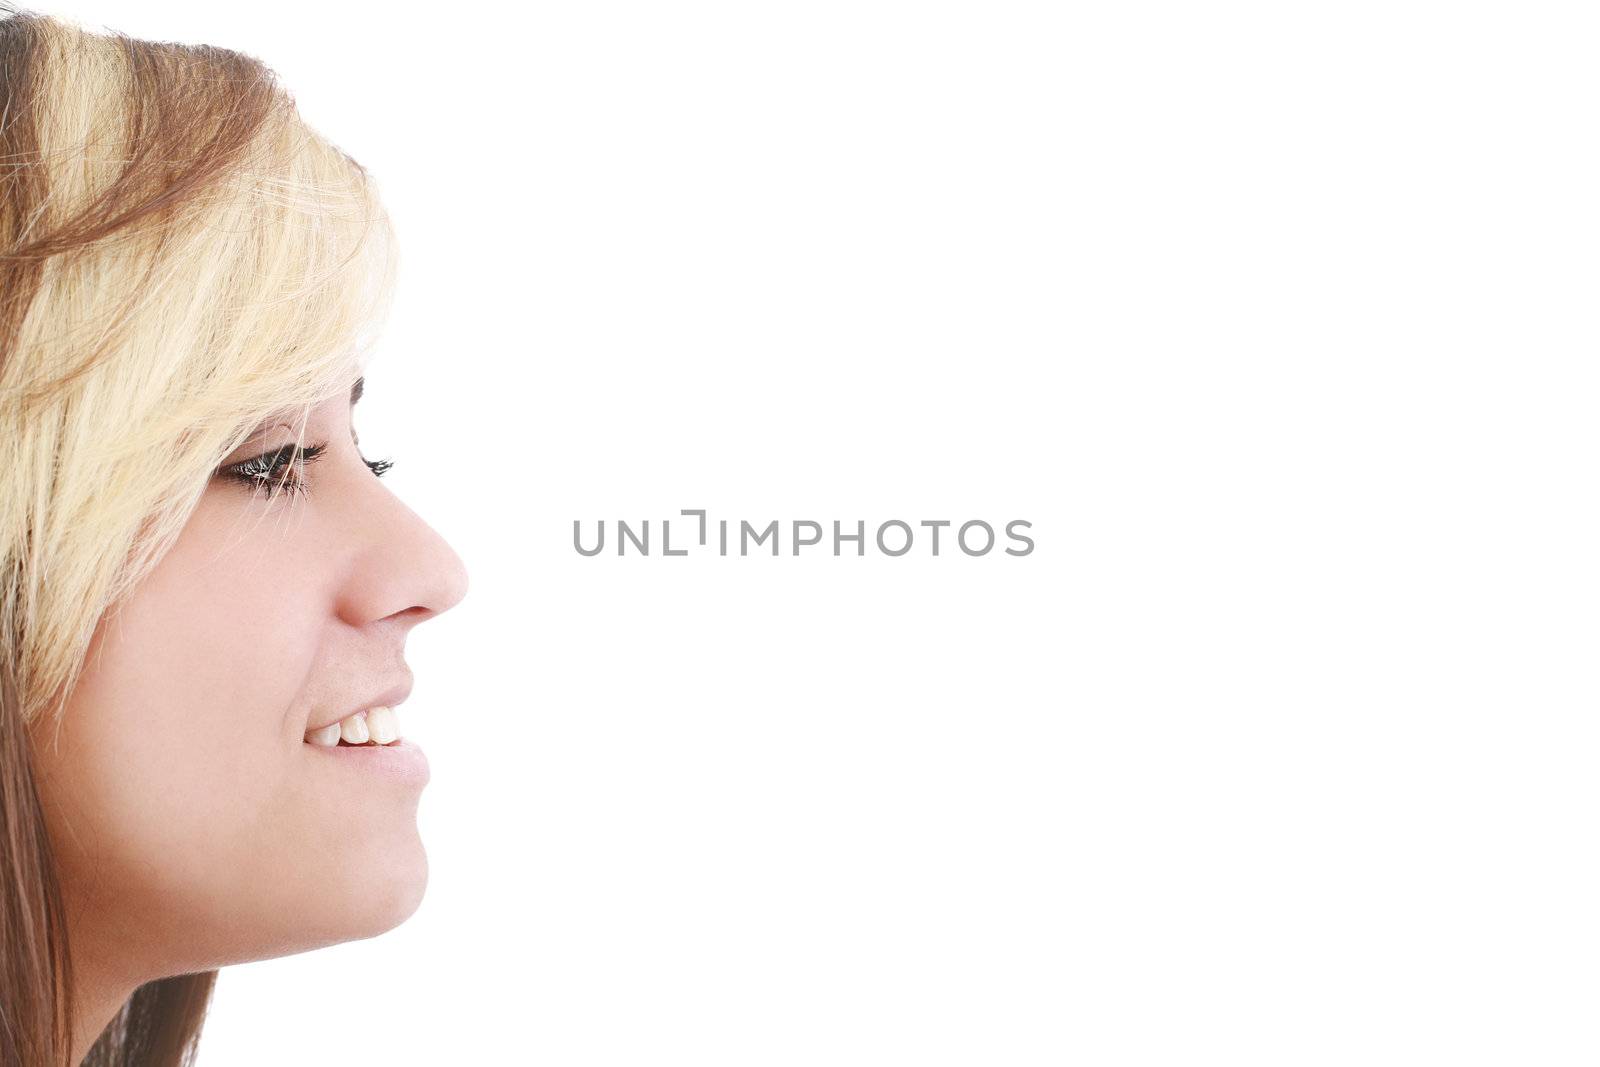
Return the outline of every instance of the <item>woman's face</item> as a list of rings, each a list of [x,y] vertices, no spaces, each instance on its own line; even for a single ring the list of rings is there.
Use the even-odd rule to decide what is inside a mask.
[[[74,939],[103,966],[158,967],[172,975],[379,934],[410,916],[421,899],[428,871],[414,816],[427,771],[414,746],[324,747],[307,741],[307,732],[372,706],[399,704],[411,684],[403,648],[410,629],[457,604],[466,591],[466,571],[453,550],[374,475],[353,441],[351,401],[342,397],[314,408],[303,441],[325,449],[309,462],[280,464],[270,475],[302,478],[307,492],[268,493],[226,474],[215,476],[172,550],[124,604],[101,620],[58,735],[42,725],[34,741]],[[295,442],[293,426],[267,423],[225,462],[227,466]],[[402,739],[413,708],[398,708]]]

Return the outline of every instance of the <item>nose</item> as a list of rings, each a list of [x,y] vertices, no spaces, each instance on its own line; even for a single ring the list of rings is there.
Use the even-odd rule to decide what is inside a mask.
[[[341,590],[338,611],[343,620],[357,627],[395,615],[413,625],[450,609],[464,598],[469,583],[465,565],[449,543],[394,493],[366,475],[367,490],[350,499],[354,557]]]

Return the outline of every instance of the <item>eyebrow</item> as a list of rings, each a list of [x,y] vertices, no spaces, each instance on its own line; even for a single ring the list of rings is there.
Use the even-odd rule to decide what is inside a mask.
[[[289,419],[298,413],[299,409],[291,407],[280,413],[274,413],[263,420],[257,432],[270,426],[287,425],[283,420]],[[364,375],[359,377],[354,381],[350,392],[349,401],[352,409],[364,394]]]

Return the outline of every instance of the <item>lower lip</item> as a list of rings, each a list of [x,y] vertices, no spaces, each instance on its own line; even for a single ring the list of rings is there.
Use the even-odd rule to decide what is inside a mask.
[[[430,779],[428,763],[422,748],[409,740],[401,739],[389,744],[379,745],[374,744],[321,746],[305,743],[306,747],[337,761],[359,773],[375,774],[420,788]]]

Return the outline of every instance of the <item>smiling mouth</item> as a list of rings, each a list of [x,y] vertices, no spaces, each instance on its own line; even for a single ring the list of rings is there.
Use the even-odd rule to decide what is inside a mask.
[[[392,745],[400,740],[400,734],[397,713],[393,707],[378,706],[351,715],[339,721],[318,729],[307,731],[304,737],[305,743],[320,747],[355,746],[379,746]]]

